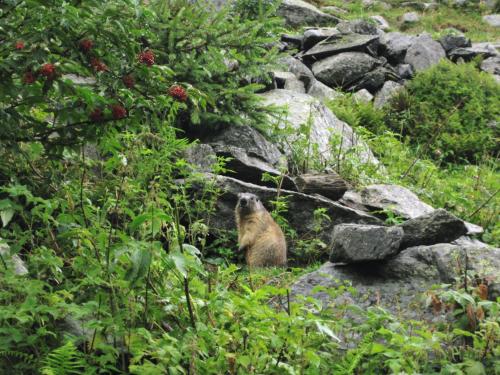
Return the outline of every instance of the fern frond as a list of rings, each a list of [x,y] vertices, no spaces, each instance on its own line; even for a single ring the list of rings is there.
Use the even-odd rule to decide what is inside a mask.
[[[43,367],[41,371],[43,375],[56,375],[81,374],[86,366],[82,353],[78,351],[73,342],[71,341],[60,347],[55,349],[50,353],[47,356],[43,361]]]

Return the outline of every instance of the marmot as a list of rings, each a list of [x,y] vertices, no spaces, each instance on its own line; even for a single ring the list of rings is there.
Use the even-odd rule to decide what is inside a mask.
[[[240,193],[238,196],[238,202],[235,210],[238,233],[239,251],[245,251],[246,261],[249,267],[278,266],[285,266],[287,262],[287,256],[286,241],[282,231],[256,195],[249,193]]]

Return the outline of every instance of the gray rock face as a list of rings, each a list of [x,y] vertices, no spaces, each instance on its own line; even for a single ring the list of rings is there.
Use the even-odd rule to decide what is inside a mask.
[[[353,95],[354,99],[358,102],[362,102],[367,103],[373,100],[373,96],[369,91],[365,89],[362,89],[358,91]]]
[[[370,215],[344,206],[338,203],[319,196],[313,196],[291,191],[282,190],[281,194],[287,197],[288,207],[288,212],[284,214],[286,218],[299,235],[309,235],[314,232],[314,227],[316,224],[314,220],[314,211],[319,208],[324,208],[326,213],[332,220],[328,222],[324,222],[321,232],[321,239],[326,243],[330,243],[334,225],[342,223],[381,224],[380,220]],[[216,205],[216,211],[212,216],[210,220],[211,226],[215,231],[235,230],[234,213],[234,209],[237,202],[237,197],[238,193],[245,192],[256,194],[264,203],[269,209],[268,201],[276,199],[277,194],[277,190],[273,188],[264,187],[240,181],[233,178],[222,176],[216,176],[216,184],[221,189],[222,193]]]
[[[285,90],[273,90],[259,95],[264,99],[264,105],[274,105],[287,108],[288,112],[286,116],[281,118],[277,125],[283,127],[287,124],[294,129],[301,130],[301,125],[306,124],[310,121],[311,126],[310,133],[306,135],[298,132],[288,137],[287,142],[284,146],[284,151],[288,154],[293,153],[293,144],[299,140],[306,136],[312,144],[317,146],[318,158],[319,162],[326,162],[332,158],[332,152],[330,142],[332,135],[336,134],[342,136],[342,149],[346,151],[355,146],[359,157],[363,162],[379,164],[369,149],[355,134],[350,126],[336,118],[333,114],[321,101],[307,94],[301,94]],[[272,122],[277,120],[270,119]]]
[[[390,26],[386,19],[383,17],[379,15],[374,15],[376,16],[372,16],[369,18],[373,20],[376,22],[377,26],[380,30],[387,30],[391,27]]]
[[[350,33],[348,34],[333,35],[327,38],[310,49],[304,54],[304,58],[310,58],[319,59],[334,55],[342,52],[351,51],[360,51],[367,52],[372,54],[376,51],[379,37],[375,35],[366,35]]]
[[[400,78],[393,69],[389,66],[379,66],[367,73],[356,82],[348,87],[346,88],[351,91],[356,91],[364,88],[373,93],[377,92],[384,84],[385,81],[390,80],[399,80]]]
[[[292,73],[298,78],[302,77],[306,77],[310,79],[310,80],[314,80],[314,76],[311,70],[304,64],[299,60],[291,56],[287,56],[279,59],[278,63],[284,67],[282,68]]]
[[[491,74],[498,75],[500,75],[500,56],[496,56],[485,59],[481,64],[481,70],[482,70]]]
[[[375,23],[372,23],[362,19],[355,20],[346,20],[339,23],[337,27],[339,31],[345,34],[356,33],[354,34],[373,35],[378,35],[378,31]]]
[[[381,260],[396,254],[399,250],[400,243],[403,237],[403,230],[398,227],[389,227],[369,225],[347,224],[341,224],[334,227],[331,246],[332,250],[330,261],[350,264],[354,263]]]
[[[374,105],[377,108],[381,108],[387,104],[393,96],[397,94],[404,86],[393,81],[386,81],[383,86],[380,90],[375,96]]]
[[[403,79],[411,79],[413,76],[414,72],[412,66],[409,64],[398,64],[396,68],[397,74]]]
[[[472,47],[462,48],[457,48],[450,51],[448,55],[451,60],[455,62],[460,60],[469,61],[473,59],[478,56],[480,56],[485,59],[499,55],[496,49],[493,45],[486,43],[488,44],[484,44],[474,45]]]
[[[324,40],[333,35],[339,35],[340,33],[337,28],[315,28],[313,29],[309,29],[304,32],[303,38],[302,49],[304,50],[308,50],[318,43]]]
[[[487,15],[483,16],[483,20],[491,26],[496,27],[500,27],[500,14],[490,14],[492,15]]]
[[[360,194],[362,201],[361,203],[370,208],[376,210],[381,210],[388,209],[394,212],[395,214],[404,218],[415,218],[430,213],[434,211],[433,207],[423,202],[412,192],[406,188],[396,185],[374,184],[376,185],[371,185],[362,190]]]
[[[291,294],[294,299],[299,295],[312,296],[334,307],[352,303],[364,310],[368,307],[378,305],[387,310],[408,319],[431,321],[442,321],[447,318],[441,313],[436,315],[425,304],[425,293],[433,284],[448,283],[463,274],[467,264],[467,268],[476,272],[479,277],[493,279],[488,287],[489,293],[488,298],[493,299],[497,298],[499,287],[500,249],[480,248],[472,246],[459,246],[447,244],[438,244],[431,246],[420,246],[404,250],[393,258],[386,261],[352,265],[338,265],[328,262],[317,270],[300,278],[292,287]],[[327,288],[337,288],[348,282],[359,292],[354,295],[347,290],[334,298],[325,290],[313,293],[313,288],[320,286]],[[468,262],[464,261],[467,253]]]
[[[312,70],[318,80],[331,87],[336,87],[340,86],[345,88],[350,86],[369,72],[382,63],[380,61],[365,53],[357,52],[345,52],[319,61],[313,64]]]
[[[7,267],[12,267],[15,274],[20,276],[28,274],[28,270],[25,263],[17,254],[11,255],[10,252],[10,247],[6,243],[2,243],[3,240],[0,237],[0,255],[5,263],[7,264]]]
[[[416,23],[420,20],[420,16],[415,12],[410,12],[403,14],[402,19],[401,19],[403,24],[411,24]]]
[[[445,35],[439,39],[439,41],[444,49],[447,53],[452,50],[456,48],[462,48],[471,47],[471,40],[461,33],[456,33],[454,34],[449,34]]]
[[[424,33],[418,36],[407,51],[405,58],[405,62],[411,65],[416,72],[424,70],[438,63],[442,59],[446,57],[445,52],[441,44],[433,40],[429,34]]]
[[[324,13],[314,6],[304,1],[298,0],[283,0],[278,9],[277,14],[285,19],[286,24],[293,27],[300,26],[313,26],[334,25],[341,21],[337,17]]]
[[[390,62],[396,64],[403,62],[405,58],[407,51],[415,41],[417,37],[397,32],[392,32],[384,34],[380,37],[380,42],[381,48],[383,55],[387,57]]]
[[[463,221],[443,209],[437,209],[430,213],[407,221],[399,225],[404,231],[404,236],[401,245],[402,249],[413,246],[430,245],[441,243],[448,243],[458,238],[467,233],[467,229]]]
[[[318,80],[314,79],[314,80],[309,87],[307,93],[308,94],[323,101],[333,100],[334,99],[342,96],[343,94],[339,91],[337,91],[327,86]]]
[[[217,156],[215,152],[211,146],[207,144],[195,144],[186,149],[183,154],[183,158],[189,163],[192,164],[197,172],[211,173],[213,165],[217,162]]]

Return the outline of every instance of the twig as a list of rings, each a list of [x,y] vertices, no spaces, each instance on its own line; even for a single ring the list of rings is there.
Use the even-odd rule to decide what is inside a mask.
[[[497,195],[500,190],[500,189],[498,189],[484,202],[471,214],[467,217],[469,219],[479,212],[482,208],[483,208]]]

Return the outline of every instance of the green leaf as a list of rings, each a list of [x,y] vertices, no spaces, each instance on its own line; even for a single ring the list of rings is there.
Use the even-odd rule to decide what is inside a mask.
[[[145,277],[148,272],[152,257],[150,251],[142,247],[137,247],[130,258],[132,263],[132,268],[126,273],[125,279],[130,282],[131,288],[141,279]]]
[[[10,222],[13,217],[15,211],[12,209],[8,209],[0,211],[0,217],[4,228]]]

